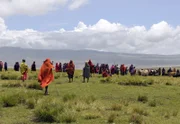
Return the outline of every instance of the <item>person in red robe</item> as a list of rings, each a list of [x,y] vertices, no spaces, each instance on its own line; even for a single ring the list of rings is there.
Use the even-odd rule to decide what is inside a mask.
[[[75,66],[72,60],[71,59],[67,66],[67,70],[66,68],[69,80],[70,83],[72,79],[72,83],[73,81],[74,73],[75,69]]]
[[[56,62],[55,71],[58,72],[60,71],[59,66],[58,62],[57,64]]]
[[[46,87],[45,88],[45,95],[48,95],[48,86],[54,79],[53,71],[52,70],[54,67],[52,64],[50,59],[49,58],[45,60],[40,69],[38,76],[38,81],[39,81],[42,88]]]

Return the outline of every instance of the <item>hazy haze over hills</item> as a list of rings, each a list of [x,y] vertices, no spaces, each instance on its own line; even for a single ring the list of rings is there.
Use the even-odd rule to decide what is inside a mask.
[[[22,58],[26,59],[28,65],[31,66],[32,62],[36,60],[37,67],[39,68],[43,61],[47,58],[49,58],[56,63],[57,62],[63,62],[61,63],[68,62],[72,59],[75,63],[76,64],[76,68],[80,69],[84,66],[84,62],[90,59],[92,60],[94,64],[99,63],[117,64],[119,64],[119,65],[123,63],[127,65],[133,64],[137,67],[142,67],[169,66],[179,66],[180,64],[180,55],[164,55],[144,54],[134,54],[105,52],[102,52],[90,50],[48,50],[28,49],[24,49],[16,47],[1,47],[0,50],[0,58],[3,62],[7,61],[8,62],[8,66],[13,67],[13,66],[16,61],[21,62]]]

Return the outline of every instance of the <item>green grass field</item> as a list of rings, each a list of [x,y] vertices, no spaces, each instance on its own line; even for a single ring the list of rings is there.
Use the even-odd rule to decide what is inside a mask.
[[[81,71],[76,71],[73,83],[68,83],[68,79],[66,73],[55,73],[55,79],[49,86],[49,95],[45,96],[44,93],[44,89],[42,90],[37,81],[37,73],[33,72],[29,72],[29,80],[22,82],[20,79],[20,72],[8,71],[10,72],[0,72],[1,77],[0,80],[0,124],[32,124],[37,123],[41,124],[48,123],[67,123],[90,124],[103,124],[107,123],[126,124],[178,124],[180,119],[180,78],[166,77],[153,77],[127,76],[115,76],[108,78],[102,78],[101,75],[95,75],[90,79],[89,83],[82,83]]]

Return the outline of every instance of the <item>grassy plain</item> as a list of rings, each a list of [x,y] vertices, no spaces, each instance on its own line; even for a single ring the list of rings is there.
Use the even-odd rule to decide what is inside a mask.
[[[180,119],[180,78],[166,77],[159,76],[153,77],[129,76],[119,76],[115,75],[108,78],[102,78],[101,75],[94,75],[90,79],[89,83],[82,83],[81,71],[76,71],[74,81],[73,83],[68,83],[67,73],[55,73],[55,79],[49,86],[49,95],[45,96],[44,91],[39,85],[37,81],[37,72],[29,72],[29,80],[22,82],[19,79],[21,73],[12,71],[7,72],[0,72],[0,124],[33,124],[37,123],[41,124],[48,123],[67,123],[90,124],[104,124],[108,123],[125,124],[178,124]]]

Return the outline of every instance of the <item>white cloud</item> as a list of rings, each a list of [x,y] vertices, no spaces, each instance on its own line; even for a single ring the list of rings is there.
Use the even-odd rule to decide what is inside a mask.
[[[4,21],[1,17],[0,19],[0,33],[2,33],[5,29],[6,31],[6,26]]]
[[[69,5],[69,9],[72,10],[76,9],[88,3],[88,0],[71,0],[71,4]]]
[[[50,11],[53,11],[58,9],[59,7],[67,5],[68,6],[69,6],[69,9],[73,10],[78,8],[84,5],[88,0],[54,0],[0,0],[0,17],[3,17],[15,15],[28,15],[33,16],[45,14]],[[69,1],[69,5],[66,4],[68,4]]]
[[[42,32],[36,31],[32,29],[20,30],[21,31],[13,30],[9,30],[7,29],[3,19],[0,18],[0,46],[14,46],[27,48],[46,49],[90,49],[104,51],[118,52],[133,53],[159,54],[180,54],[180,26],[173,27],[164,21],[158,23],[153,25],[150,29],[147,29],[143,26],[138,26],[128,27],[123,25],[119,23],[112,23],[107,21],[103,19],[99,20],[96,24],[92,25],[87,25],[81,21],[73,30],[68,31],[62,28],[62,29],[56,31]]]

